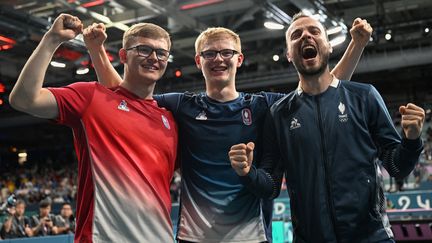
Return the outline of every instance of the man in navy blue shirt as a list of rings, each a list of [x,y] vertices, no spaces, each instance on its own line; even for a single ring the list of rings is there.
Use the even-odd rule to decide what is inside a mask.
[[[207,86],[205,92],[195,94],[191,93],[173,93],[154,96],[159,105],[166,108],[172,112],[179,126],[179,151],[182,176],[180,212],[177,234],[177,239],[182,242],[271,242],[271,232],[272,200],[262,200],[242,184],[238,175],[232,170],[227,153],[231,145],[248,141],[255,141],[257,148],[256,157],[260,157],[260,148],[262,144],[261,133],[268,108],[284,95],[272,93],[249,94],[236,91],[235,80],[236,72],[244,60],[239,36],[231,30],[224,28],[210,28],[200,34],[195,43],[195,63],[202,72]],[[85,39],[100,81],[109,86],[118,85],[121,79],[109,63],[102,45],[105,35],[103,26],[95,24],[87,29]],[[352,29],[353,39],[341,61],[334,71],[335,75],[342,78],[350,77],[371,34],[371,29],[367,22],[357,19]],[[154,50],[149,46],[148,53],[153,56]]]

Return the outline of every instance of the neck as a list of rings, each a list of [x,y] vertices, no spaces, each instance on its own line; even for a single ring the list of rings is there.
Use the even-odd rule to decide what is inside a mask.
[[[323,73],[315,75],[307,75],[299,74],[300,80],[300,86],[305,93],[312,95],[316,95],[322,93],[327,90],[327,89],[331,84],[333,80],[334,76],[329,72],[328,67]]]
[[[136,84],[138,83],[128,82],[128,80],[126,79],[119,85],[124,88],[130,92],[134,94],[143,99],[152,99],[154,89],[155,85],[155,82],[150,84],[142,83]]]
[[[206,92],[207,96],[211,98],[220,102],[225,102],[233,100],[237,98],[238,98],[239,94],[236,90],[234,86],[235,85],[230,86],[218,87],[207,85],[206,90]]]

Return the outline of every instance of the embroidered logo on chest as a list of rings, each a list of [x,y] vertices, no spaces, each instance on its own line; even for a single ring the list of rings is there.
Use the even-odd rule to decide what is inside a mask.
[[[346,109],[345,105],[341,102],[340,103],[338,106],[338,107],[340,114],[338,115],[339,117],[340,122],[346,122],[348,121],[348,117],[346,113],[345,114],[346,110]]]
[[[120,110],[122,110],[128,112],[130,111],[127,105],[127,102],[124,100],[122,100],[118,106],[117,108]]]
[[[297,118],[293,117],[295,118],[292,118],[290,126],[290,130],[296,129],[301,127],[301,125]]]
[[[244,108],[241,113],[242,115],[242,119],[244,124],[247,125],[251,125],[252,123],[252,114],[249,108]]]
[[[205,111],[204,110],[200,112],[195,118],[197,120],[207,120],[207,117]]]
[[[165,127],[169,130],[170,130],[170,125],[168,119],[163,115],[161,115],[162,121]]]

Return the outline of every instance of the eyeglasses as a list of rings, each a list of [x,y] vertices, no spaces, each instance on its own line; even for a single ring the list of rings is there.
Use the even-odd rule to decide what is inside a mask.
[[[157,59],[160,61],[167,61],[169,56],[169,51],[162,49],[156,49],[146,45],[139,45],[137,46],[132,47],[125,49],[128,51],[134,49],[136,49],[139,56],[145,57],[146,58],[152,55],[153,52],[157,53],[156,54]]]
[[[218,53],[220,54],[221,58],[226,59],[230,59],[236,54],[238,54],[238,52],[234,50],[228,49],[224,49],[219,51],[213,50],[202,51],[200,54],[203,58],[207,60],[211,60],[215,59]]]

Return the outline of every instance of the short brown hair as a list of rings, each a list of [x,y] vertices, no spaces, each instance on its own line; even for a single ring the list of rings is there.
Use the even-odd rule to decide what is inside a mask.
[[[195,50],[197,54],[201,52],[203,46],[207,41],[212,40],[218,39],[222,37],[228,37],[234,41],[236,50],[237,51],[241,53],[241,43],[239,35],[232,31],[232,30],[222,27],[210,27],[212,28],[208,28],[200,34],[197,38],[195,42]]]
[[[159,26],[151,23],[138,23],[140,24],[135,24],[133,25],[124,33],[123,38],[123,48],[127,48],[131,41],[136,37],[143,37],[153,39],[165,39],[168,45],[168,50],[170,50],[171,46],[171,42],[169,34],[166,30]]]
[[[290,25],[299,19],[302,18],[306,17],[313,18],[312,16],[303,12],[299,12],[297,13],[293,16],[291,21],[290,24]],[[320,22],[320,23],[322,26],[324,30],[325,34],[327,37],[328,40],[327,30],[325,26]],[[285,34],[285,36],[288,32],[289,28],[288,28]]]

